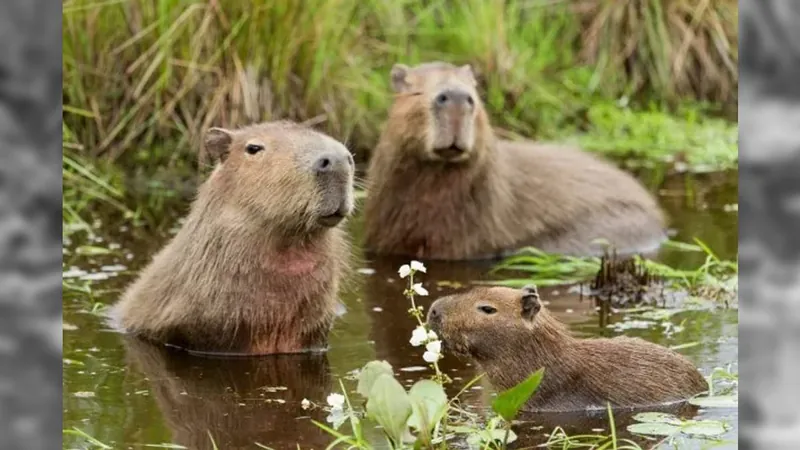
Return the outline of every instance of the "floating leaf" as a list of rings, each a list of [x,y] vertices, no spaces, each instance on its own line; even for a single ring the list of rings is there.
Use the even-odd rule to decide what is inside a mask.
[[[494,429],[490,430],[482,430],[478,431],[474,430],[466,439],[468,444],[472,447],[480,447],[486,444],[499,442],[502,443],[506,437],[506,430],[502,429]],[[517,435],[509,429],[508,432],[506,444],[512,443],[517,439]]]
[[[738,396],[734,395],[721,395],[723,396],[700,397],[696,397],[689,400],[689,403],[700,407],[711,408],[738,408]]]
[[[441,385],[431,380],[420,380],[412,386],[408,393],[412,406],[413,412],[409,420],[409,425],[419,430],[430,430],[439,422],[446,411],[448,400],[445,392]]]
[[[628,426],[626,429],[632,433],[647,435],[664,436],[670,436],[677,433],[681,430],[680,426],[665,423],[653,422],[644,422],[633,424]]]
[[[525,380],[512,388],[498,394],[492,404],[492,409],[505,420],[509,422],[513,420],[522,406],[528,401],[538,388],[543,376],[544,368],[540,368]]]
[[[404,388],[392,375],[382,373],[373,381],[366,405],[367,416],[374,420],[381,426],[389,439],[396,445],[400,443],[409,418],[412,412],[411,402]]]
[[[725,423],[713,420],[701,420],[703,421],[690,422],[681,427],[681,432],[686,434],[695,436],[712,437],[720,436],[729,430]]]
[[[634,416],[634,420],[639,422],[652,423],[662,423],[679,426],[683,424],[683,421],[679,418],[673,415],[665,413],[653,412],[648,412],[644,413],[639,413]]]
[[[387,374],[393,377],[393,370],[391,365],[385,361],[371,361],[365,365],[358,375],[358,381],[357,392],[365,398],[369,396],[373,384],[378,377],[383,374]]]

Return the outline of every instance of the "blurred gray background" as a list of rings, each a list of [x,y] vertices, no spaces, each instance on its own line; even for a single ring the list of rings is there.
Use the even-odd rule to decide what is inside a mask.
[[[52,449],[61,447],[61,108],[61,2],[57,0],[1,0],[0,5],[0,449]]]
[[[742,0],[740,4],[740,201],[740,356],[741,378],[740,401],[740,448],[761,449],[797,448],[796,437],[800,431],[800,415],[797,401],[800,397],[800,378],[797,374],[800,327],[800,2],[793,0]]]

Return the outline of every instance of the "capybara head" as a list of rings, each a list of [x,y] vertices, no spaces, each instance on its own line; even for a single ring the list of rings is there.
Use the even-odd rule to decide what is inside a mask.
[[[469,161],[475,155],[480,132],[480,125],[487,123],[481,102],[476,89],[477,83],[470,65],[466,65],[458,67],[447,63],[431,62],[412,67],[401,64],[394,65],[391,72],[391,85],[397,95],[392,109],[390,127],[402,122],[404,136],[411,141],[409,148],[413,147],[418,152],[416,156],[423,160],[455,163]]]
[[[446,349],[461,357],[471,357],[479,361],[491,358],[503,353],[506,346],[512,352],[517,340],[529,334],[526,330],[533,330],[536,326],[536,319],[541,309],[541,302],[536,285],[528,285],[521,289],[516,289],[505,287],[479,287],[463,293],[440,298],[433,303],[428,311],[427,320],[429,326],[441,338]]]
[[[263,221],[291,230],[334,227],[352,213],[354,202],[353,188],[354,164],[352,155],[341,143],[326,135],[303,126],[289,122],[268,122],[233,130],[212,127],[205,135],[205,150],[218,163],[211,180],[227,205],[234,205],[240,212],[261,217]]]

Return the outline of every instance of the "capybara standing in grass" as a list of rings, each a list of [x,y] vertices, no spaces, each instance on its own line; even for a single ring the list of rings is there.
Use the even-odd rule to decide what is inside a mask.
[[[340,278],[348,263],[349,246],[340,224],[352,212],[354,165],[350,152],[333,138],[291,122],[269,122],[234,130],[215,128],[206,133],[205,150],[218,162],[209,178],[202,184],[187,219],[178,233],[142,272],[115,307],[114,315],[120,326],[129,332],[157,342],[166,343],[196,351],[255,354],[288,353],[324,347],[338,306],[337,294]]]
[[[656,201],[632,176],[592,155],[571,147],[500,140],[494,136],[487,114],[476,91],[476,81],[469,65],[460,67],[437,62],[423,64],[413,68],[398,64],[392,69],[391,78],[396,96],[379,142],[372,155],[367,175],[368,195],[365,205],[365,242],[369,251],[431,259],[457,260],[494,258],[524,246],[532,245],[544,251],[569,254],[597,254],[603,250],[600,238],[622,252],[647,251],[658,246],[666,237],[664,217]]]
[[[506,390],[523,381],[540,368],[544,368],[544,376],[538,390],[525,406],[527,411],[566,411],[605,408],[608,401],[613,407],[650,407],[683,401],[709,389],[706,380],[688,359],[674,351],[639,338],[625,337],[582,339],[572,336],[567,328],[543,308],[536,287],[531,285],[520,290],[504,287],[479,287],[465,293],[440,298],[432,304],[428,312],[428,324],[443,340],[445,351],[475,362],[497,389]]]

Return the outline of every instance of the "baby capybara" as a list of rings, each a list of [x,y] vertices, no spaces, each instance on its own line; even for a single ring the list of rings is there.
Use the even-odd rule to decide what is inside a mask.
[[[443,340],[445,351],[476,363],[496,388],[506,390],[523,381],[544,366],[544,376],[538,390],[525,406],[527,411],[566,411],[605,408],[608,401],[613,407],[647,407],[682,401],[707,390],[707,381],[688,359],[674,351],[639,338],[626,337],[579,339],[571,335],[567,327],[543,309],[536,286],[530,285],[520,290],[506,287],[479,287],[465,293],[440,298],[431,305],[428,314],[428,324]]]

